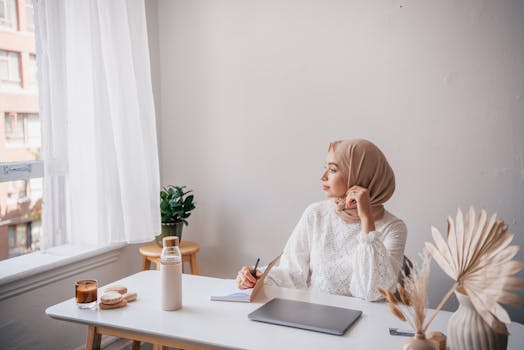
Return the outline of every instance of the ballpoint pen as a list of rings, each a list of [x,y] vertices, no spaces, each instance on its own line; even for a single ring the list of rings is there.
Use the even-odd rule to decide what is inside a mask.
[[[257,258],[256,264],[255,265],[251,273],[253,277],[256,277],[256,273],[257,269],[260,259],[261,258]]]
[[[389,331],[390,335],[407,336],[411,337],[415,335],[415,332],[411,331],[412,330],[407,330],[395,328],[391,328],[390,326]]]

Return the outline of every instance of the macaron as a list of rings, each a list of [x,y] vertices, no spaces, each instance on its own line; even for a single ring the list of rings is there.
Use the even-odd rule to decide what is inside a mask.
[[[123,300],[123,296],[119,293],[114,291],[110,291],[105,293],[101,296],[101,303],[107,305],[111,305],[116,304],[122,301]]]
[[[124,299],[123,298],[120,302],[113,304],[102,304],[104,303],[99,304],[99,308],[103,310],[112,309],[123,307],[124,307],[127,305],[127,301]]]
[[[115,291],[121,294],[123,294],[127,293],[127,287],[123,285],[115,284],[113,285],[108,286],[103,290],[106,292]]]
[[[137,298],[137,293],[135,292],[129,292],[125,294],[124,293],[123,297],[127,302],[131,302],[136,300]]]

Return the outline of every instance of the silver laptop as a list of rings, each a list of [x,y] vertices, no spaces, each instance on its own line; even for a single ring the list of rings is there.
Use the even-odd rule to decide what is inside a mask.
[[[275,298],[249,314],[248,318],[252,320],[298,328],[337,335],[343,335],[346,331],[361,315],[362,311],[330,306],[277,298]]]

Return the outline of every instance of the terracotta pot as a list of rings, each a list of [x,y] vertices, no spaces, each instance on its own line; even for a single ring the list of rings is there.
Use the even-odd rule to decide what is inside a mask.
[[[157,243],[161,248],[162,246],[162,241],[164,237],[169,236],[175,236],[179,237],[179,242],[183,241],[182,240],[182,236],[183,222],[179,222],[175,223],[162,223],[162,233],[155,237],[156,244]]]
[[[403,345],[402,350],[437,350],[439,349],[438,345],[435,341],[427,339],[423,333],[416,333],[414,337],[413,337],[409,340]]]
[[[448,322],[448,344],[451,350],[459,349],[464,350],[488,350],[501,349],[503,350],[507,348],[507,335],[497,333],[491,329],[487,323],[482,318],[475,309],[468,296],[459,292],[455,292],[459,302],[459,307],[456,312],[452,315]]]

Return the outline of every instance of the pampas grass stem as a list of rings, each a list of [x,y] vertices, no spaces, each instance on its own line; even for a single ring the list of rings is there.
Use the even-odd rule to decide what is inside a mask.
[[[405,322],[407,319],[403,312],[394,304],[392,303],[388,303],[388,305],[391,311],[396,317]]]
[[[450,289],[446,294],[437,307],[434,311],[432,315],[427,322],[423,328],[423,332],[425,332],[429,326],[430,324],[436,316],[445,303],[449,298],[454,291],[455,291],[459,284],[459,282],[455,282]]]
[[[397,290],[399,294],[401,300],[404,305],[409,306],[410,306],[410,300],[405,290],[400,283],[397,283]]]
[[[386,298],[387,296],[385,290],[383,288],[377,287],[376,290],[380,295]]]
[[[395,296],[390,290],[386,290],[385,293],[386,293],[386,297],[389,303],[396,304],[394,305],[398,304],[398,300]]]

